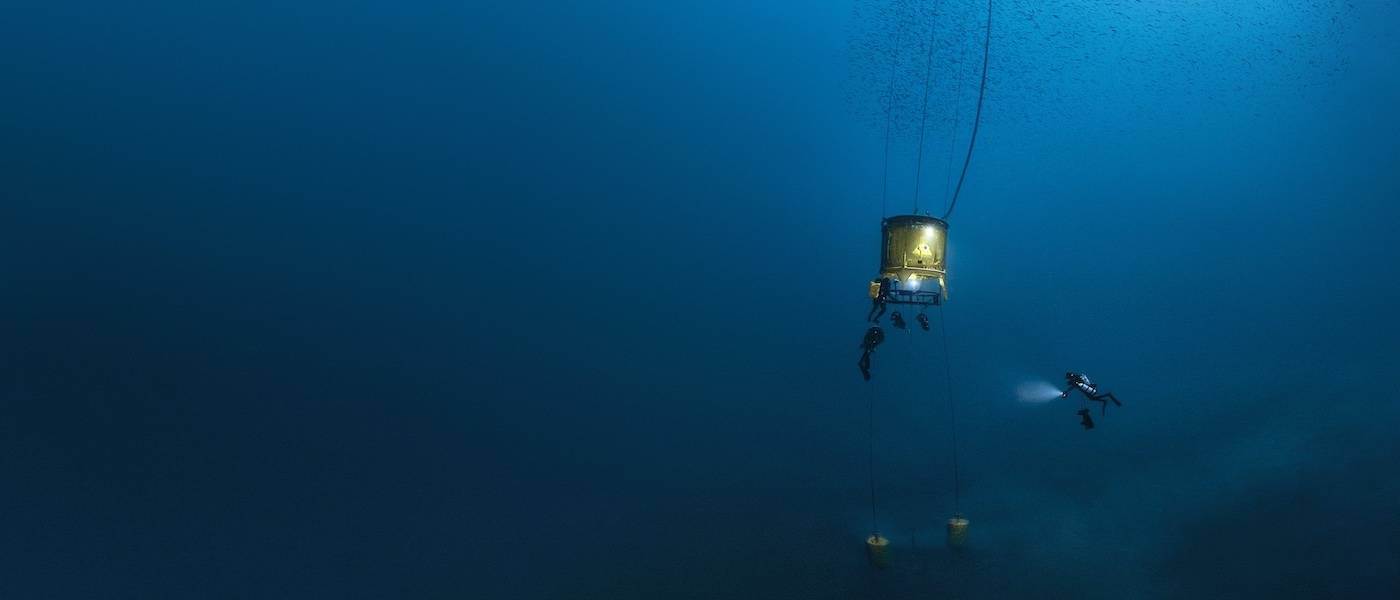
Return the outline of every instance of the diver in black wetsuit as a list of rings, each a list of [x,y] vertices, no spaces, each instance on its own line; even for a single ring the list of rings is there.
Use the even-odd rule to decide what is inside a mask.
[[[915,317],[923,331],[930,331],[929,319],[926,314],[921,312]]]
[[[890,278],[886,277],[880,279],[877,294],[872,300],[872,306],[867,317],[867,321],[878,323],[879,319],[885,312],[888,295],[892,282]]]
[[[1122,406],[1120,401],[1110,392],[1099,392],[1097,386],[1086,375],[1067,371],[1065,375],[1069,387],[1061,394],[1061,398],[1068,398],[1071,391],[1078,389],[1084,396],[1088,400],[1096,401],[1101,403],[1101,414],[1106,411],[1107,402],[1111,400],[1116,406]],[[1081,417],[1081,426],[1087,430],[1095,427],[1088,408],[1081,408],[1076,414]]]
[[[868,382],[871,378],[870,371],[870,354],[884,341],[884,334],[882,329],[877,326],[871,326],[865,333],[860,347],[864,350],[858,362],[858,366],[861,371],[864,380]]]
[[[891,323],[897,328],[902,330],[907,328],[907,324],[900,311],[896,311],[891,314]]]

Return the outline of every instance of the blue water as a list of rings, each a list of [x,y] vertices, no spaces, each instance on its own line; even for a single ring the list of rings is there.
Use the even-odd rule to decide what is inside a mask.
[[[1400,424],[1395,223],[1400,219],[1400,10],[1394,3],[1317,0],[1189,2],[996,1],[981,135],[950,230],[947,354],[934,332],[891,332],[867,385],[855,368],[882,215],[913,211],[916,167],[921,212],[941,213],[957,180],[976,97],[985,4],[893,1],[660,3],[13,1],[0,20],[0,598],[1392,598],[1400,596]],[[1084,432],[1069,402],[1035,396],[1067,370],[1085,371],[1124,401]],[[872,449],[880,531],[893,541],[890,569],[867,564]],[[972,521],[969,548],[957,554],[943,546],[943,521],[958,509]],[[961,498],[954,507],[951,435],[956,425]],[[886,109],[892,113],[888,172],[884,158]]]

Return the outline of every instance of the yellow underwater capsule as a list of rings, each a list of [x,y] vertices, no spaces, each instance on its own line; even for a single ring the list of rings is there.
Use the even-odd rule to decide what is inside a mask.
[[[964,547],[967,541],[969,521],[960,514],[956,514],[951,518],[947,520],[947,542],[949,546],[954,549],[960,549]]]
[[[941,219],[922,215],[901,215],[885,218],[882,222],[882,242],[879,274],[871,283],[869,294],[875,299],[883,290],[887,302],[898,304],[939,305],[946,296],[946,250],[949,224]]]
[[[872,564],[878,568],[884,568],[888,567],[889,561],[888,552],[889,540],[877,533],[875,533],[868,537],[866,541],[869,558]]]

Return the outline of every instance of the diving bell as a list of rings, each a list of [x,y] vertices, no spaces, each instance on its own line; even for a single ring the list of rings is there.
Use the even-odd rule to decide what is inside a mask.
[[[888,282],[884,290],[885,302],[897,304],[938,305],[946,298],[945,265],[948,223],[941,219],[919,215],[900,215],[883,219],[881,258],[878,276],[870,283],[869,294],[872,299],[879,298],[883,280]]]

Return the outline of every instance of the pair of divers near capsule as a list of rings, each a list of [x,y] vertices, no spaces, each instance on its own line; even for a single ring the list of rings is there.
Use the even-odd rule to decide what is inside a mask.
[[[872,304],[866,320],[873,324],[866,330],[860,345],[862,352],[857,364],[865,382],[871,379],[871,356],[884,341],[885,334],[879,323],[889,304],[918,306],[916,319],[922,330],[929,331],[929,321],[925,311],[929,306],[940,306],[947,297],[945,261],[948,225],[944,220],[925,215],[901,215],[883,219],[880,267],[878,276],[870,282],[868,292]],[[1112,401],[1116,407],[1122,404],[1111,392],[1103,392],[1083,373],[1067,372],[1065,376],[1068,387],[1059,397],[1067,399],[1072,391],[1078,390],[1086,400],[1101,403],[1101,413],[1106,411],[1107,402]],[[1085,430],[1093,429],[1095,424],[1087,407],[1082,407],[1077,413]],[[900,311],[896,309],[890,316],[892,324],[899,329],[907,329],[908,325]]]
[[[872,324],[866,331],[861,343],[862,354],[857,364],[865,381],[871,380],[870,363],[871,355],[884,340],[884,330],[878,325],[889,304],[917,306],[919,311],[915,318],[922,330],[929,331],[929,320],[924,311],[930,306],[939,306],[946,297],[945,267],[947,223],[941,219],[918,215],[903,215],[883,219],[882,225],[882,241],[880,273],[870,284],[868,292],[872,304],[866,320]],[[900,311],[896,309],[891,315],[892,324],[899,329],[907,329],[908,325]]]

